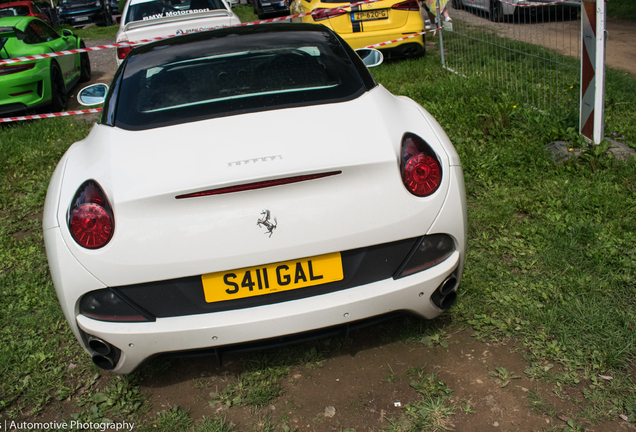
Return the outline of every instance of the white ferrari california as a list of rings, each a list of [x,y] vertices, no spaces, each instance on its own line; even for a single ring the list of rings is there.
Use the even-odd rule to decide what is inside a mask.
[[[376,82],[361,59],[339,36],[325,26],[312,24],[271,24],[194,33],[137,47],[126,56],[106,94],[106,86],[89,87],[78,97],[88,103],[104,102],[102,117],[85,139],[70,146],[51,178],[44,211],[44,234],[51,273],[61,306],[72,331],[98,367],[127,374],[153,356],[209,352],[219,355],[226,350],[292,340],[342,330],[393,312],[408,312],[431,320],[454,302],[466,254],[466,207],[463,174],[458,154],[435,118],[411,99],[394,96]]]

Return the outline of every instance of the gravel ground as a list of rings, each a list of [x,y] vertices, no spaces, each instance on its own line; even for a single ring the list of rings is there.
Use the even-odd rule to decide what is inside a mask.
[[[92,76],[90,81],[78,84],[73,88],[69,98],[67,109],[71,111],[84,108],[77,102],[76,97],[77,92],[88,85],[96,83],[105,83],[110,85],[113,76],[117,68],[117,64],[115,58],[115,49],[107,49],[98,51],[90,52],[89,56],[91,64]],[[90,47],[110,44],[114,43],[114,39],[102,39],[98,40],[91,40],[85,41],[86,45]]]

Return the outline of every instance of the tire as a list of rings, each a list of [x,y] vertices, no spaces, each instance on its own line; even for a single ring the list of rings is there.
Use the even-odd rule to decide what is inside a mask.
[[[500,1],[496,0],[490,0],[490,20],[493,22],[502,22],[503,20],[503,7]]]
[[[49,108],[54,112],[58,112],[65,109],[67,102],[67,93],[62,73],[57,63],[52,62],[50,68],[51,103]]]
[[[80,82],[88,82],[91,78],[91,68],[90,61],[88,53],[84,52],[80,54],[80,71],[81,73],[80,78]],[[81,41],[80,48],[85,48],[85,43]]]

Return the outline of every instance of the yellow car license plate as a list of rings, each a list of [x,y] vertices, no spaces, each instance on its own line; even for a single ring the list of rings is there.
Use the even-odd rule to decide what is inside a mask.
[[[356,12],[353,13],[353,21],[364,21],[384,19],[388,19],[388,9],[382,9],[380,10],[376,10]]]
[[[207,303],[238,299],[291,290],[342,280],[343,276],[342,262],[340,252],[319,256],[228,271],[225,271],[202,275],[202,281],[205,298]]]

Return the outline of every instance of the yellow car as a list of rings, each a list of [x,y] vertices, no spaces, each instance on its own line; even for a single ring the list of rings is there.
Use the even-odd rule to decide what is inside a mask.
[[[422,32],[424,27],[419,4],[417,0],[385,0],[353,6],[346,6],[351,2],[344,0],[293,0],[290,6],[291,14],[299,14],[313,11],[313,15],[292,19],[299,22],[324,24],[336,32],[354,49],[361,48],[382,42],[386,42]],[[383,53],[385,57],[417,57],[425,54],[424,35],[420,35],[403,41],[393,43],[379,48]],[[339,4],[344,7],[338,9]],[[327,12],[331,8],[337,9]]]

